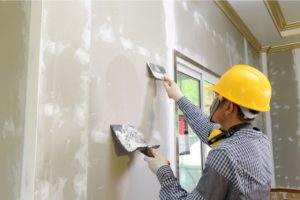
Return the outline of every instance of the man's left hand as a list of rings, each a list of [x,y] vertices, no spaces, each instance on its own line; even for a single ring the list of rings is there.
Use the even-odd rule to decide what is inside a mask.
[[[156,174],[159,168],[165,165],[168,165],[169,163],[169,161],[165,159],[165,157],[157,152],[155,149],[151,149],[151,151],[154,157],[151,157],[145,156],[144,159],[148,164],[148,166],[154,174]]]

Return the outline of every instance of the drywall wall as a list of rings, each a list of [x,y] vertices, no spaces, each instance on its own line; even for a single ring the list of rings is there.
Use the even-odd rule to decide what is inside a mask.
[[[128,155],[117,145],[111,135],[110,124],[123,123],[130,123],[137,126],[144,134],[147,141],[152,144],[158,143],[162,146],[158,149],[171,160],[172,168],[176,171],[174,105],[167,97],[161,82],[152,79],[145,63],[149,61],[165,66],[169,76],[173,77],[173,49],[177,50],[217,73],[221,74],[232,65],[246,62],[246,54],[250,62],[256,62],[257,55],[248,53],[248,49],[252,52],[251,47],[245,48],[244,39],[212,1],[95,1],[43,1],[41,8],[41,27],[40,46],[38,106],[35,173],[33,191],[35,199],[43,200],[52,199],[101,199],[114,200],[157,199],[160,185],[143,160],[143,155],[138,152]]]
[[[177,40],[175,48],[196,60],[201,64],[209,68],[220,75],[233,65],[245,62],[244,47],[244,40],[240,33],[236,30],[232,24],[212,1],[198,2],[200,1],[175,1],[175,12],[176,36]]]
[[[1,29],[0,46],[0,91],[1,91],[0,106],[0,188],[1,199],[11,200],[20,198],[20,189],[22,165],[23,147],[23,136],[24,128],[26,89],[27,56],[28,34],[29,3],[18,1],[0,1],[0,25]]]
[[[269,76],[273,90],[273,94],[271,106],[272,130],[273,138],[274,159],[276,187],[291,188],[299,189],[300,181],[300,175],[299,171],[300,167],[299,155],[300,149],[300,128],[299,130],[300,122],[299,109],[300,87],[299,82],[300,78],[300,74],[299,70],[300,66],[300,49],[295,50],[268,54],[268,64]]]

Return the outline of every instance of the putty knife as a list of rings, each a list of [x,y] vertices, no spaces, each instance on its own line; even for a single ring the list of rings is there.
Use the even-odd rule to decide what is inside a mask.
[[[161,145],[148,146],[144,138],[142,133],[138,131],[138,129],[134,126],[127,124],[118,124],[116,125],[112,125],[110,126],[113,133],[116,137],[118,142],[122,145],[127,152],[133,152],[137,150],[138,150],[147,156],[152,157],[154,157],[151,151],[151,148],[157,149]]]
[[[154,78],[158,80],[163,80],[165,75],[166,75],[166,71],[165,68],[164,68],[161,66],[148,62],[147,61],[147,66],[148,66]]]

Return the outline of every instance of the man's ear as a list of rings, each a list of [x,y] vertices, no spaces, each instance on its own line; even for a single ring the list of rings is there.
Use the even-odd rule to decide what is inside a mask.
[[[233,113],[237,109],[236,105],[232,102],[230,101],[226,101],[224,107],[225,105],[225,114],[228,115]]]

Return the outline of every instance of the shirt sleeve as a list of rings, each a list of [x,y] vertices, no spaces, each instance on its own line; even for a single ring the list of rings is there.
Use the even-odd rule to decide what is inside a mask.
[[[179,109],[183,112],[188,123],[201,140],[203,142],[207,144],[209,135],[213,129],[218,128],[220,127],[217,124],[210,122],[209,118],[201,109],[190,102],[187,98],[183,96],[183,97],[178,100],[177,102]]]
[[[160,195],[159,193],[160,200],[205,200],[197,190],[198,189],[194,189],[191,193],[189,193],[181,187],[178,181],[175,177],[170,167],[166,165],[167,166],[163,166],[158,170],[157,175],[159,181],[161,185]]]

